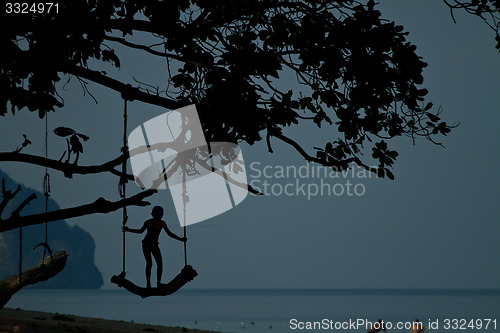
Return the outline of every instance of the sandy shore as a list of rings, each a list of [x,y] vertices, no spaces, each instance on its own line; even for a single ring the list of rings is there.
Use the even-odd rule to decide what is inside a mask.
[[[23,325],[25,333],[74,333],[72,332],[81,333],[131,333],[146,332],[177,333],[196,333],[211,332],[195,329],[188,329],[181,327],[171,327],[133,323],[121,321],[82,317],[72,315],[49,313],[34,311],[19,310],[6,308],[0,310],[0,322],[12,325]],[[1,328],[0,332],[3,332]]]

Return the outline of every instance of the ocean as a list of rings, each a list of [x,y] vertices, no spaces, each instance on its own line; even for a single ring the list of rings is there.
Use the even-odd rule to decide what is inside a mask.
[[[272,333],[321,331],[366,332],[370,325],[380,319],[384,320],[390,331],[409,332],[408,324],[417,317],[431,331],[495,332],[500,330],[500,291],[460,290],[182,290],[171,296],[142,299],[123,290],[45,290],[25,289],[13,296],[7,307],[50,312],[163,325],[241,333],[266,332]]]

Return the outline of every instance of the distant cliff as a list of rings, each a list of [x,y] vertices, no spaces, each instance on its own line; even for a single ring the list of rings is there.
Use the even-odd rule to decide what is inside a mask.
[[[69,255],[65,269],[55,277],[46,281],[37,284],[32,288],[100,288],[104,282],[101,274],[94,263],[95,244],[91,235],[76,225],[71,227],[64,221],[55,221],[48,223],[48,243],[53,251],[65,250]],[[0,233],[0,280],[8,276],[18,273],[19,257],[19,229]],[[23,270],[38,264],[42,260],[44,248],[40,246],[33,250],[35,246],[45,241],[45,224],[23,227]],[[44,194],[21,185],[21,191],[9,203],[1,217],[5,218],[26,198],[32,193],[37,194],[37,198],[24,208],[20,215],[27,215],[44,212],[45,208]],[[18,185],[10,177],[0,170],[0,182],[3,177],[7,189],[15,190]],[[58,204],[50,198],[48,207],[49,211],[59,209]]]

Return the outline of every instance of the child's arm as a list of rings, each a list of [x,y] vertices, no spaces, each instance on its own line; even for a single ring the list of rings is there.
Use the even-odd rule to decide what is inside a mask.
[[[126,227],[128,226],[124,226],[123,225],[122,230],[126,232],[130,232],[134,233],[141,234],[147,229],[147,222],[145,222],[143,226],[139,229],[134,229]]]
[[[187,238],[186,237],[182,237],[182,238],[176,235],[169,230],[166,223],[164,221],[163,226],[163,228],[169,237],[176,239],[182,242],[186,242],[187,240]]]

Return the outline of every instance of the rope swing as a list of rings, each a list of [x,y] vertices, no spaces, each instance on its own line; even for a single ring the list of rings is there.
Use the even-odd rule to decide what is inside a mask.
[[[45,213],[49,212],[48,211],[48,206],[50,195],[51,188],[50,187],[50,176],[48,172],[48,168],[46,165],[45,169],[45,173],[43,179],[43,193],[45,200]],[[52,260],[52,251],[48,243],[48,223],[46,220],[44,224],[45,230],[45,237],[44,242],[40,243],[33,248],[33,250],[42,245],[44,248],[42,259],[42,262],[46,256],[47,252],[48,252]],[[45,137],[44,141],[45,145],[45,159],[49,160],[48,159],[48,114],[45,114]]]
[[[125,232],[123,229],[122,234],[122,272],[118,275],[112,276],[111,281],[121,287],[125,288],[126,290],[143,298],[151,296],[165,296],[173,294],[181,288],[188,282],[192,281],[197,276],[197,272],[191,266],[187,264],[187,249],[186,242],[184,242],[184,266],[179,274],[167,284],[163,284],[157,288],[146,288],[140,287],[125,278],[126,272],[126,241]],[[122,161],[122,173],[118,187],[121,199],[126,199],[126,184],[129,180],[126,178],[127,168],[127,158]],[[123,141],[122,154],[128,153],[127,134],[127,124],[128,120],[127,111],[127,99],[122,95],[124,101],[123,120]],[[185,181],[185,175],[186,173],[183,167],[183,180],[184,220],[184,237],[186,237],[186,205],[187,195]],[[126,205],[122,210],[122,226],[125,227],[128,219]]]
[[[49,212],[48,211],[48,204],[50,196],[50,176],[48,172],[48,168],[49,167],[45,166],[45,174],[44,174],[42,187],[45,200],[45,213]],[[45,233],[45,237],[44,242],[40,243],[33,248],[33,250],[40,246],[44,247],[42,262],[45,258],[48,251],[52,260],[52,251],[48,243],[48,223],[49,222],[45,221],[44,226]],[[22,221],[19,230],[19,268],[19,283],[21,283],[22,277],[22,263],[23,255],[22,251],[23,245],[23,227]],[[45,128],[44,139],[45,155],[45,159],[48,160],[48,115],[46,112],[45,117]]]

